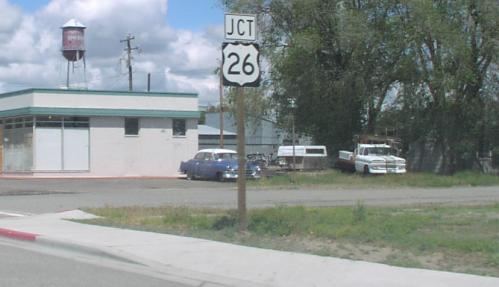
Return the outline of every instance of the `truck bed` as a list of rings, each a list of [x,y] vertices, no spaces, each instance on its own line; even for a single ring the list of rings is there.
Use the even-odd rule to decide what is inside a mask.
[[[336,168],[337,168],[343,171],[354,172],[355,172],[355,163],[353,157],[353,152],[347,151],[339,151],[339,155],[337,159],[335,164]]]

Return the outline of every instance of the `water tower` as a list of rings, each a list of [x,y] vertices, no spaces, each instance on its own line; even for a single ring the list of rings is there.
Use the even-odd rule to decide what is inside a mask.
[[[84,31],[86,28],[83,24],[78,21],[74,19],[71,19],[61,27],[62,29],[62,52],[63,56],[67,59],[67,74],[66,85],[69,90],[69,84],[70,68],[72,64],[73,74],[75,67],[75,62],[82,60],[83,62],[83,71],[84,81],[86,85],[86,73],[85,50]]]

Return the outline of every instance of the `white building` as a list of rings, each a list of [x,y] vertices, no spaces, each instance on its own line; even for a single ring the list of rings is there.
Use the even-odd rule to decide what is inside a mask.
[[[197,94],[183,93],[160,93],[49,89],[29,89],[10,93],[0,94],[0,149],[0,170],[4,174],[20,174],[38,176],[66,176],[73,177],[84,176],[89,177],[98,176],[175,176],[181,161],[192,157],[198,149],[198,139],[197,124],[199,116]]]

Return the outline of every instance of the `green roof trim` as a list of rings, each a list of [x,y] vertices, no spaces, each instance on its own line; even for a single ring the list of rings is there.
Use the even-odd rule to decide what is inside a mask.
[[[89,95],[112,96],[125,96],[148,97],[178,97],[197,98],[199,94],[195,93],[184,93],[162,92],[146,92],[124,91],[117,91],[95,90],[64,89],[33,88],[31,89],[27,89],[11,92],[0,94],[0,98],[16,96],[25,94],[38,93],[66,94],[82,94]]]
[[[25,107],[27,108],[22,108],[3,111],[0,111],[0,117],[7,117],[31,115],[45,115],[68,116],[109,116],[142,117],[190,118],[200,118],[200,111],[183,111],[161,110],[124,109],[109,109],[87,108],[63,108],[41,107]]]

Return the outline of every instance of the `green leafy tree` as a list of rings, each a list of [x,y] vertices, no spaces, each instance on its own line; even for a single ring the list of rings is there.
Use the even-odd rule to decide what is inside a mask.
[[[381,1],[377,4],[373,4],[369,1],[325,1],[317,0],[301,1],[295,0],[251,1],[223,1],[230,11],[249,13],[258,13],[264,53],[270,63],[271,71],[268,76],[271,85],[272,107],[277,113],[278,120],[285,126],[288,122],[290,112],[295,115],[298,131],[314,136],[316,142],[328,145],[331,151],[352,147],[354,135],[366,131],[374,133],[376,129],[376,124],[389,90],[396,84],[404,54],[404,46],[394,40],[399,38],[400,32],[397,25],[400,21],[400,12],[395,5],[396,1]],[[296,101],[296,109],[291,109],[289,105],[290,98]]]
[[[292,112],[295,117],[298,131],[312,135],[317,143],[326,144],[334,155],[336,149],[352,147],[354,135],[360,133],[377,133],[386,128],[397,128],[407,150],[411,141],[434,141],[443,153],[440,173],[451,173],[462,168],[469,167],[475,153],[483,154],[497,146],[498,100],[497,96],[498,27],[499,6],[496,0],[380,0],[376,1],[358,0],[349,1],[331,0],[258,0],[224,0],[223,5],[230,11],[257,14],[260,30],[260,41],[270,72],[264,74],[267,90],[258,94],[270,97],[269,101],[254,100],[248,105],[261,104],[258,113],[271,108],[284,125]],[[291,109],[289,99],[295,99],[296,108]]]
[[[430,122],[425,133],[417,136],[435,139],[443,155],[440,173],[451,173],[466,166],[466,161],[476,152],[483,153],[487,145],[485,129],[486,123],[484,82],[491,63],[498,60],[497,33],[498,29],[496,17],[499,12],[495,1],[466,1],[407,1],[405,5],[406,17],[409,21],[405,29],[408,36],[407,48],[413,56],[413,65],[417,67],[417,77],[406,84],[408,93],[401,93],[406,97],[417,96],[424,100],[422,107]]]

